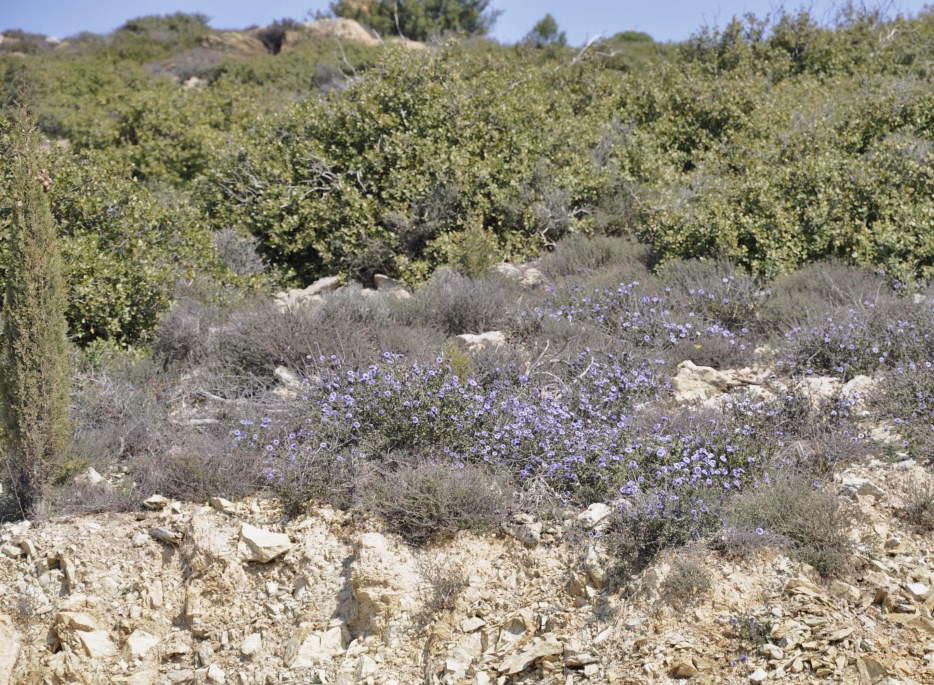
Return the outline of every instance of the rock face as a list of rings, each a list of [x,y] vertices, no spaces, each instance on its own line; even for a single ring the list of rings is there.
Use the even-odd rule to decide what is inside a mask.
[[[357,539],[354,546],[355,553],[349,583],[353,601],[347,609],[351,632],[355,635],[375,635],[390,641],[395,637],[392,632],[393,627],[401,624],[403,617],[414,612],[417,606],[417,600],[419,580],[415,570],[414,558],[407,548],[379,533],[366,533]]]
[[[929,534],[906,525],[900,516],[907,483],[934,484],[934,476],[921,465],[870,460],[836,475],[840,494],[861,510],[852,527],[856,569],[849,577],[818,581],[813,569],[774,550],[734,558],[708,548],[701,561],[710,578],[710,589],[675,609],[660,590],[676,565],[668,551],[621,593],[609,581],[613,561],[600,536],[614,509],[602,503],[542,520],[517,513],[507,522],[513,534],[478,537],[464,532],[444,545],[416,550],[380,530],[380,523],[325,508],[283,523],[282,513],[266,500],[216,501],[209,506],[168,501],[143,512],[54,519],[36,525],[0,523],[0,545],[20,550],[0,560],[0,684],[91,683],[142,685],[325,683],[348,685],[485,685],[500,684],[593,685],[689,682],[724,684],[829,682],[864,685],[934,683],[934,569]]]
[[[20,650],[20,636],[17,630],[13,626],[9,618],[0,614],[0,684],[12,683],[12,675],[18,659]]]

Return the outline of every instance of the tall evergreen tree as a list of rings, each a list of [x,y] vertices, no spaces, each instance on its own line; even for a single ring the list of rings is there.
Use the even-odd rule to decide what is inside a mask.
[[[0,353],[0,417],[3,433],[2,463],[13,492],[23,513],[31,515],[41,512],[55,468],[60,462],[69,440],[70,428],[68,413],[70,384],[69,353],[66,317],[66,295],[62,260],[48,194],[51,184],[37,130],[26,108],[21,106],[14,133],[14,153],[13,223],[9,241],[9,259],[3,308],[3,338]]]

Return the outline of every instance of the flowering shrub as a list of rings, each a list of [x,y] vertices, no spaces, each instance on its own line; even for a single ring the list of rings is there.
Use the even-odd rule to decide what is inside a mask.
[[[899,451],[903,450],[930,463],[934,454],[934,361],[912,362],[897,366],[883,377],[878,394],[873,398],[872,405],[881,418],[889,423],[889,430],[895,438],[893,445]]]
[[[785,335],[788,350],[784,365],[793,372],[822,372],[848,377],[862,373],[871,373],[934,356],[934,311],[928,304],[913,304],[907,301],[899,301],[878,303],[868,299],[859,307],[852,307],[840,312],[828,313],[822,321],[810,326],[794,328]]]
[[[337,461],[378,459],[398,449],[445,457],[455,464],[487,462],[506,466],[523,478],[542,472],[551,479],[573,484],[587,478],[598,477],[623,461],[622,439],[628,412],[636,402],[654,397],[665,384],[646,366],[630,370],[610,361],[582,358],[575,362],[581,371],[577,383],[553,390],[535,384],[525,375],[497,377],[484,387],[471,378],[461,379],[441,356],[430,364],[408,363],[402,355],[385,353],[381,362],[362,370],[345,369],[338,359],[319,359],[304,382],[299,425],[285,432],[264,419],[257,429],[249,419],[236,432],[237,441],[260,447],[269,454],[268,479],[278,482],[287,481],[292,465],[325,452]]]
[[[589,290],[582,287],[565,290],[549,289],[545,303],[520,314],[519,333],[525,337],[532,337],[541,331],[548,321],[578,322],[610,335],[635,354],[648,358],[662,358],[674,363],[689,358],[701,363],[716,360],[718,365],[746,361],[755,346],[751,331],[745,325],[732,329],[727,327],[719,314],[731,306],[736,277],[725,275],[711,291],[702,287],[677,290],[671,287],[649,290],[637,281],[621,284],[614,289]]]

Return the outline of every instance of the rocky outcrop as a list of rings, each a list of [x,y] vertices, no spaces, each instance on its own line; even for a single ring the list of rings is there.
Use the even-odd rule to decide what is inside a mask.
[[[17,551],[0,557],[0,683],[126,683],[130,685],[324,682],[344,685],[550,683],[561,685],[690,682],[734,684],[832,682],[876,685],[934,682],[934,577],[929,534],[911,528],[900,518],[908,483],[934,483],[929,471],[909,460],[897,463],[873,461],[852,466],[836,477],[840,493],[861,511],[853,520],[854,572],[847,577],[821,582],[811,568],[772,550],[735,558],[708,549],[701,558],[711,586],[681,606],[670,603],[662,590],[676,565],[675,552],[666,553],[622,592],[610,583],[613,560],[601,542],[614,508],[598,503],[544,522],[529,514],[516,514],[508,523],[509,535],[479,537],[464,533],[443,547],[414,550],[370,521],[325,508],[285,522],[272,502],[212,500],[209,507],[152,497],[149,510],[135,514],[107,514],[0,526],[0,545]]]
[[[378,45],[380,41],[356,21],[344,18],[322,18],[304,24],[304,27],[314,39],[321,40],[342,41],[359,43],[365,45]]]
[[[471,353],[477,353],[492,349],[496,349],[506,345],[506,337],[504,333],[500,331],[491,331],[478,334],[462,334],[458,335],[453,338],[454,344],[463,351]]]
[[[294,288],[277,293],[274,298],[274,305],[282,312],[292,311],[300,307],[320,303],[327,293],[337,289],[341,284],[341,278],[337,276],[328,276],[317,280],[305,288]]]
[[[495,266],[492,271],[498,275],[509,280],[517,281],[524,286],[531,288],[542,287],[545,283],[545,278],[542,272],[534,266],[522,264],[517,265],[508,262],[504,262]]]
[[[747,368],[721,371],[708,366],[698,366],[689,360],[679,363],[677,374],[672,380],[672,384],[676,401],[683,404],[716,401],[726,394],[738,388],[749,388],[762,399],[766,398],[765,392],[762,386],[772,373],[767,370]]]

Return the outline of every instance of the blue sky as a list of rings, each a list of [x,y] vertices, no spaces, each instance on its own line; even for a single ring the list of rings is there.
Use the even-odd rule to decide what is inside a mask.
[[[702,25],[722,25],[733,16],[751,12],[763,16],[783,4],[775,0],[642,0],[636,2],[620,0],[493,0],[490,7],[503,10],[491,36],[502,42],[514,42],[522,38],[539,19],[551,12],[571,44],[581,44],[596,34],[610,35],[625,30],[645,31],[660,41],[685,39]],[[150,14],[166,14],[178,11],[203,13],[212,18],[211,25],[216,28],[242,28],[254,24],[267,24],[276,19],[286,18],[303,19],[317,10],[326,10],[329,3],[325,0],[186,0],[0,0],[0,29],[19,28],[27,31],[63,37],[85,30],[100,33],[109,32],[130,18]],[[929,3],[925,0],[895,0],[890,3],[893,11],[914,15]],[[811,0],[805,4],[820,18],[830,18],[837,3],[826,0]],[[800,5],[793,0],[783,3],[790,10]]]

